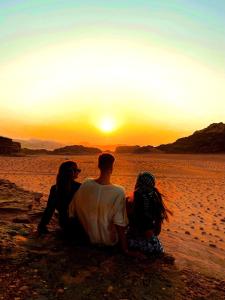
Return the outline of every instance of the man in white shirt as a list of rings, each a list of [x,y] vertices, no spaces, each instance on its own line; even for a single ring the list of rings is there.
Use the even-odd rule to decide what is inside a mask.
[[[96,179],[86,179],[74,196],[70,204],[69,211],[70,217],[77,216],[89,237],[91,243],[98,244],[102,244],[111,246],[115,245],[119,242],[124,253],[133,256],[138,256],[129,250],[128,252],[127,241],[125,233],[125,229],[128,223],[126,211],[126,204],[124,187],[112,184],[110,180],[113,169],[114,157],[110,154],[105,153],[100,155],[98,161],[98,167],[100,170],[100,176]]]

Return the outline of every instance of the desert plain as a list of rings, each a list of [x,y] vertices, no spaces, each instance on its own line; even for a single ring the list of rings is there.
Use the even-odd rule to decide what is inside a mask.
[[[217,285],[224,285],[225,271],[225,155],[177,154],[131,155],[116,155],[116,161],[112,179],[114,183],[124,186],[128,196],[132,194],[136,178],[140,171],[150,171],[155,175],[158,188],[163,195],[167,206],[173,213],[169,221],[164,223],[160,237],[166,252],[174,256],[175,260],[175,265],[178,270],[188,270],[197,276],[203,276],[203,278],[210,278],[204,292],[204,283],[200,292],[195,294],[193,286],[188,297],[185,298],[185,292],[176,295],[176,290],[171,294],[163,294],[158,298],[145,298],[139,295],[126,299],[167,299],[167,295],[171,299],[200,299],[195,297],[204,297],[202,299],[218,299],[225,296],[224,288],[219,288],[219,294],[210,294],[210,290],[214,289],[213,282]],[[30,191],[30,198],[40,194],[44,195],[34,204],[36,211],[42,210],[46,203],[50,186],[55,183],[55,179],[59,165],[66,160],[75,160],[82,171],[77,179],[82,182],[87,177],[94,177],[98,175],[97,162],[97,156],[85,156],[38,156],[16,157],[0,157],[0,178],[15,183],[17,191],[15,195],[19,194],[22,201],[24,195]],[[20,238],[17,234],[11,238],[21,242],[29,240],[29,234],[34,235],[36,224],[27,224],[28,235]],[[104,297],[111,299],[119,299],[118,292],[116,294],[118,298],[113,293],[114,286],[109,284]],[[57,288],[57,295],[54,299],[69,299],[64,292]],[[2,227],[6,216],[2,204],[0,210]],[[23,297],[23,291],[18,299],[37,299],[37,295]],[[49,230],[54,232],[58,224],[53,220]],[[180,281],[188,281],[189,275],[182,273]],[[10,274],[10,268],[5,267],[3,274]],[[44,241],[46,247],[50,238],[43,238],[40,244]],[[7,199],[7,190],[5,190],[3,199]],[[87,299],[83,298],[77,294],[77,299]],[[0,282],[5,283],[4,275]],[[8,195],[13,199],[9,189]],[[37,224],[41,212],[36,219]],[[8,299],[8,295],[0,299]],[[209,294],[203,294],[207,290]],[[22,222],[18,222],[20,227]],[[29,209],[32,210],[32,204]],[[89,295],[90,299],[94,298]],[[63,252],[61,248],[62,257]]]

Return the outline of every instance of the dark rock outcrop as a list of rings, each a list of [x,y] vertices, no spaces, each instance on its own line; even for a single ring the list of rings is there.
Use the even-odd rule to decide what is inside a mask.
[[[16,142],[13,142],[12,139],[0,136],[0,155],[4,154],[5,155],[11,155],[17,153],[19,153],[21,149],[21,147],[20,143]]]
[[[52,151],[44,149],[34,149],[22,148],[21,151],[22,154],[27,155],[42,155],[51,154],[52,152]]]
[[[120,146],[116,147],[115,151],[116,153],[133,154],[141,154],[154,153],[158,153],[162,152],[158,149],[150,145],[144,146],[134,145],[136,146]]]
[[[71,155],[82,155],[86,154],[87,155],[94,154],[98,154],[102,152],[100,149],[92,147],[85,147],[81,145],[71,145],[73,146],[68,146],[60,148],[58,148],[52,151],[52,154],[56,154]]]
[[[196,131],[191,135],[187,137],[181,138],[174,142],[175,143],[161,145],[156,148],[168,153],[225,153],[225,124],[221,122],[219,123],[214,123],[210,125],[206,128],[201,130]]]
[[[134,151],[136,151],[141,147],[137,145],[134,146],[120,146],[116,147],[115,152],[118,153],[134,153]]]
[[[156,153],[160,153],[163,152],[158,149],[150,145],[146,145],[148,146],[142,146],[135,150],[133,153],[140,154]]]

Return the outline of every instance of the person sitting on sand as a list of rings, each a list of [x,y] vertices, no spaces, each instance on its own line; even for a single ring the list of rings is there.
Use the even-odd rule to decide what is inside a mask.
[[[133,249],[138,250],[145,254],[159,254],[164,252],[163,247],[161,243],[158,238],[161,231],[161,226],[164,220],[168,220],[168,213],[171,214],[170,210],[166,208],[162,198],[162,195],[155,186],[155,178],[151,173],[147,172],[141,172],[138,176],[135,186],[135,190],[133,196],[133,201],[127,202],[128,206],[129,228],[127,233],[129,249]]]
[[[56,184],[51,187],[46,208],[45,209],[40,222],[38,226],[38,230],[39,234],[48,233],[47,225],[48,225],[53,215],[55,210],[57,210],[59,215],[59,224],[61,228],[65,231],[68,227],[68,208],[72,198],[79,188],[81,183],[74,181],[78,176],[81,170],[77,166],[77,164],[73,161],[66,161],[60,165],[56,179]]]
[[[115,158],[111,154],[103,153],[98,157],[98,167],[100,170],[100,176],[96,179],[86,179],[82,184],[79,190],[74,196],[69,208],[69,213],[70,217],[77,216],[88,236],[91,243],[99,245],[113,246],[120,242],[123,253],[124,253],[130,256],[137,256],[142,254],[134,252],[128,250],[125,231],[128,221],[126,211],[126,205],[125,192],[123,187],[111,183],[111,177]]]

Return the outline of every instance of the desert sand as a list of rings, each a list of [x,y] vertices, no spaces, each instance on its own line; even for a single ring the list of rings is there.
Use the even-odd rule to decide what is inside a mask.
[[[157,185],[159,189],[165,197],[166,204],[173,213],[169,223],[165,223],[160,238],[166,251],[174,256],[176,260],[175,267],[161,266],[155,265],[152,269],[162,270],[158,278],[164,273],[172,280],[175,275],[178,286],[171,283],[174,289],[172,293],[163,292],[159,299],[167,299],[167,295],[170,299],[193,299],[198,296],[202,299],[211,299],[210,292],[218,288],[218,294],[212,299],[220,299],[225,298],[225,292],[223,287],[225,275],[225,161],[225,155],[191,155],[153,154],[151,155],[117,155],[113,178],[113,182],[124,186],[128,196],[132,193],[136,177],[139,172],[144,170],[152,172],[156,177]],[[16,186],[3,181],[0,193],[1,235],[2,240],[1,249],[3,259],[13,246],[20,247],[23,242],[27,242],[29,235],[35,234],[35,228],[47,199],[49,188],[54,182],[59,164],[68,159],[75,160],[82,170],[79,177],[80,182],[87,177],[95,177],[98,173],[97,166],[97,156],[76,156],[72,157],[56,156],[31,156],[29,157],[0,157],[0,177],[16,184]],[[10,211],[11,215],[7,213],[6,203],[9,199],[8,208],[17,199],[21,208],[26,201],[26,209]],[[120,299],[113,296],[113,280],[109,280],[105,295],[111,299]],[[34,247],[32,254],[36,251],[40,252],[52,242],[50,236],[39,242],[42,248],[38,250]],[[65,296],[65,291],[57,287],[55,299],[71,299]],[[91,265],[83,276],[85,278],[97,272],[96,266]],[[135,298],[125,296],[117,291],[116,295],[128,299],[138,299],[140,295]],[[10,267],[6,264],[3,273],[10,275]],[[153,276],[143,267],[140,274]],[[53,233],[57,225],[54,219],[50,227]],[[69,278],[67,273],[66,281],[74,285],[74,278]],[[106,262],[110,264],[109,269],[113,266],[112,258],[107,258]],[[181,288],[180,283],[185,284],[181,293],[176,292]],[[175,274],[180,276],[167,273],[172,271],[176,268]],[[7,276],[3,277],[0,281],[4,283]],[[36,299],[35,293],[30,299]],[[157,299],[144,297],[140,299]],[[87,299],[80,296],[76,299]],[[26,297],[28,293],[20,293]],[[122,263],[117,261],[117,267]],[[21,296],[19,299],[28,299]],[[186,293],[191,294],[185,298]],[[164,288],[159,283],[160,289]],[[8,228],[4,232],[4,226]],[[1,299],[9,299],[5,296]],[[128,270],[132,273],[136,271]],[[189,289],[185,290],[188,285]]]

